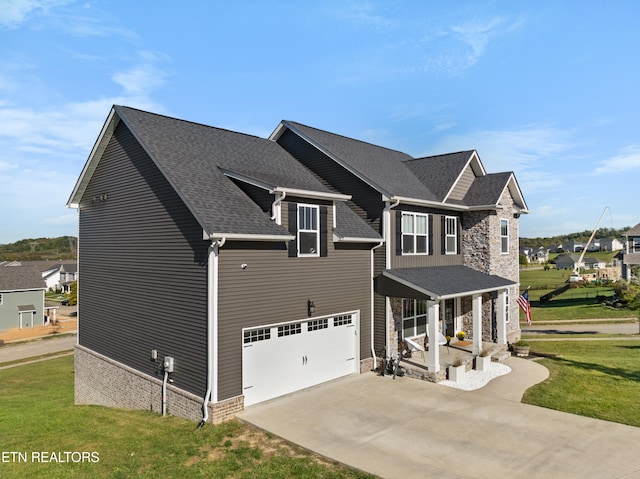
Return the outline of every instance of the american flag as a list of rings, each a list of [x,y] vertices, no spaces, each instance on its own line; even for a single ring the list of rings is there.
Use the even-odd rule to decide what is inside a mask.
[[[530,325],[532,321],[531,318],[531,309],[528,292],[528,288],[518,297],[517,302],[520,307],[526,316],[527,324]]]

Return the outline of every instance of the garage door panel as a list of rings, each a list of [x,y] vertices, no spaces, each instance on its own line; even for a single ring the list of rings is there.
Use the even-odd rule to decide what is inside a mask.
[[[282,325],[267,326],[244,331],[243,358],[243,388],[246,405],[253,404],[337,378],[357,371],[356,349],[359,342],[357,335],[357,313],[348,313],[330,317],[313,319]]]

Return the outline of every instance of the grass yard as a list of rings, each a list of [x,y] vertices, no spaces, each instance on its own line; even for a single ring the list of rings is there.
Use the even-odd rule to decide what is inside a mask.
[[[207,425],[196,431],[196,423],[173,417],[162,417],[155,413],[114,409],[96,406],[74,406],[73,401],[73,357],[69,356],[16,367],[0,371],[0,478],[171,478],[175,477],[196,478],[367,478],[371,476],[332,462],[237,421],[230,421],[217,426]],[[52,462],[52,452],[63,460],[70,451],[67,462]],[[88,460],[77,462],[83,452]],[[45,455],[31,456],[42,452],[49,453]]]
[[[546,355],[539,362],[550,370],[550,376],[548,380],[531,388],[525,392],[522,402],[539,406],[624,424],[640,427],[640,341],[612,341],[601,341],[531,342],[531,354]]]
[[[521,269],[520,274],[520,285],[523,291],[527,286],[531,286],[529,293],[532,310],[532,321],[559,321],[571,319],[611,319],[637,317],[636,313],[623,309],[615,309],[602,306],[600,300],[603,296],[609,298],[614,294],[613,288],[603,287],[586,287],[572,288],[544,304],[539,303],[540,297],[549,292],[564,285],[571,272],[566,270]],[[520,319],[522,325],[525,321],[524,314],[520,311]]]

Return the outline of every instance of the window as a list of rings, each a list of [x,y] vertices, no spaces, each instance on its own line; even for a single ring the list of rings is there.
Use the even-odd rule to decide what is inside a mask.
[[[509,252],[509,244],[508,219],[501,219],[500,222],[501,247],[501,253],[505,254]]]
[[[310,331],[315,331],[328,328],[328,321],[327,317],[322,319],[309,321],[307,324],[307,329],[310,333]]]
[[[416,213],[406,213],[402,212],[402,254],[406,255],[415,254],[428,254],[428,215]]]
[[[249,343],[266,340],[270,339],[271,331],[270,329],[255,329],[257,330],[244,331],[244,344]]]
[[[319,213],[319,207],[316,205],[298,205],[298,234],[299,256],[319,256],[319,223],[318,219]]]
[[[349,314],[347,315],[343,315],[337,316],[333,318],[334,327],[352,324],[352,316],[353,315]]]
[[[457,217],[445,216],[445,254],[458,254],[457,247]]]
[[[290,324],[278,326],[278,337],[288,336],[302,333],[301,323],[296,323],[294,324]]]
[[[404,299],[402,301],[403,338],[409,338],[425,334],[427,330],[427,305],[426,300]]]
[[[638,238],[633,238],[631,241],[631,248],[630,252],[633,253],[640,253],[640,237]],[[1,298],[0,300],[0,305],[1,303]]]

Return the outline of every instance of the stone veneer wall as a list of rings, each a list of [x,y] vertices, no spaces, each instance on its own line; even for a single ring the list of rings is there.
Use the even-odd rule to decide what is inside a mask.
[[[462,244],[463,264],[474,269],[488,274],[497,275],[519,283],[519,269],[518,254],[519,248],[518,219],[513,216],[518,211],[507,188],[498,204],[504,208],[498,211],[487,211],[467,212],[462,215]],[[519,309],[516,301],[519,294],[519,288],[517,284],[508,288],[509,304],[509,321],[507,325],[507,342],[515,342],[520,339],[521,334],[519,326]],[[490,304],[491,300],[489,295],[483,295],[483,336],[487,339],[491,339],[491,315]],[[509,254],[501,254],[500,219],[507,219],[509,223]],[[471,334],[471,318],[470,305],[465,307],[465,297],[462,302],[465,315],[463,321],[464,328]]]
[[[131,368],[79,345],[75,349],[75,404],[95,404],[104,406],[138,410],[148,410],[161,413],[162,407],[162,381]],[[176,416],[196,421],[202,420],[202,398],[169,384],[167,388],[167,413]],[[217,403],[209,403],[209,422],[218,423],[230,418],[244,409],[244,396],[239,396]]]

